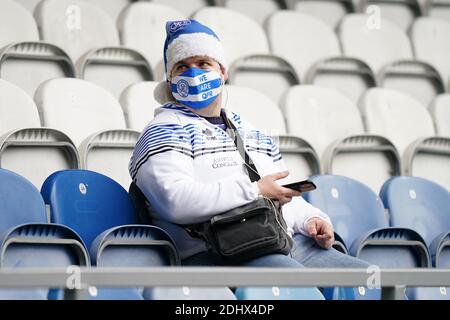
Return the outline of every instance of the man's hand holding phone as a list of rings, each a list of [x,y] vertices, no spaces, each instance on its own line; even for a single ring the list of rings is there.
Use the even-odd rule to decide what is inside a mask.
[[[301,195],[301,192],[288,188],[286,188],[278,184],[276,181],[285,178],[290,174],[287,170],[282,172],[275,173],[263,177],[257,182],[261,195],[270,199],[274,199],[279,201],[281,205],[283,205],[291,201],[293,197]]]

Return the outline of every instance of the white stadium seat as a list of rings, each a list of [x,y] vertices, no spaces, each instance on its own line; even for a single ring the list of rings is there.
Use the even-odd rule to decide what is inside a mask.
[[[119,15],[124,8],[129,5],[134,1],[132,0],[90,0],[89,2],[97,6],[102,10],[109,14],[111,18],[115,21],[116,21]]]
[[[357,4],[357,11],[363,13],[368,13],[374,15],[381,15],[383,18],[392,22],[406,32],[416,18],[422,15],[422,8],[417,0],[369,0],[356,0]]]
[[[416,58],[427,62],[434,66],[441,74],[446,86],[450,89],[450,61],[449,57],[450,47],[450,22],[439,19],[424,17],[416,20],[411,29],[411,38],[413,45]]]
[[[39,189],[47,176],[58,170],[79,168],[79,157],[76,148],[68,136],[57,130],[46,128],[41,128],[38,110],[34,102],[28,94],[20,88],[13,84],[0,79],[0,167],[19,173],[30,181]]]
[[[446,21],[450,23],[450,0],[421,0],[425,2],[425,6],[424,4],[426,14],[431,17],[441,19]]]
[[[21,5],[11,0],[0,1],[0,77],[19,86],[32,96],[35,90],[40,83],[46,80],[59,77],[75,77],[75,70],[73,65],[66,53],[59,48],[51,44],[44,43],[39,41],[38,29],[31,13]]]
[[[38,111],[34,102],[30,96],[24,91],[15,85],[4,80],[0,79],[0,136],[12,130],[17,129],[31,127],[40,127],[40,121]]]
[[[262,130],[266,134],[278,136],[286,133],[286,129],[284,119],[280,109],[274,102],[263,94],[253,89],[231,85],[226,85],[224,91],[224,95],[223,99],[224,107],[234,111],[251,123],[257,128]]]
[[[6,45],[14,42],[25,41],[37,41],[39,38],[38,31],[34,20],[32,14],[23,7],[23,6],[12,0],[4,0],[0,2],[0,49]]]
[[[363,114],[368,132],[385,136],[393,142],[402,156],[404,174],[423,177],[450,188],[450,173],[448,169],[450,165],[450,138],[435,137],[435,132],[432,119],[427,109],[418,101],[403,93],[388,89],[378,88],[371,88],[361,99],[360,109]]]
[[[139,133],[131,130],[126,130],[122,109],[118,101],[108,92],[104,89],[87,81],[76,79],[55,79],[43,83],[36,92],[35,101],[38,107],[43,125],[62,130],[68,134],[79,148],[81,157],[82,168],[94,170],[109,176],[127,188],[131,181],[127,167],[135,143]]]
[[[24,6],[30,13],[33,13],[34,10],[37,5],[41,0],[14,0]]]
[[[224,107],[235,112],[262,132],[273,137],[286,161],[286,164],[290,172],[289,181],[298,181],[298,179],[304,179],[312,175],[320,173],[320,166],[318,158],[314,150],[309,143],[300,138],[286,135],[286,129],[283,116],[278,106],[270,99],[261,93],[253,89],[231,85],[227,85],[224,94]]]
[[[246,56],[258,54],[269,54],[269,44],[263,29],[253,20],[245,15],[226,8],[212,7],[208,7],[200,10],[193,15],[193,18],[206,25],[216,32],[222,43],[225,49],[225,56],[229,65],[238,59]]]
[[[400,162],[396,149],[387,139],[380,136],[369,135],[365,134],[362,120],[357,107],[352,101],[340,93],[332,89],[308,85],[292,87],[286,94],[281,106],[286,118],[288,133],[302,138],[311,143],[322,161],[322,168],[324,173],[329,173],[349,176],[365,183],[377,191],[387,178],[393,175],[400,174]]]
[[[58,45],[65,49],[77,66],[78,77],[97,83],[107,89],[117,98],[125,87],[135,82],[153,79],[150,67],[143,56],[133,50],[123,47],[119,47],[119,36],[113,19],[97,6],[84,1],[72,0],[43,0],[36,8],[35,15],[39,25],[42,38]]]
[[[428,105],[436,95],[444,92],[444,86],[438,72],[428,63],[414,59],[411,45],[409,39],[406,34],[400,27],[385,19],[381,19],[379,25],[371,23],[370,16],[361,14],[352,14],[345,17],[338,28],[344,55],[356,57],[368,63],[371,68],[378,74],[378,85],[384,87],[402,91],[409,94],[422,102],[423,104]]]
[[[284,1],[276,0],[225,0],[224,6],[232,10],[243,13],[252,18],[263,27],[264,23],[269,16],[279,10],[287,9]]]
[[[293,9],[302,13],[314,16],[319,18],[326,23],[333,29],[338,25],[340,21],[345,15],[349,13],[354,12],[354,5],[352,0],[293,0]]]
[[[240,13],[224,8],[211,7],[202,9],[195,14],[194,18],[212,28],[217,34],[224,46],[225,50],[225,56],[230,67],[229,72],[230,76],[229,83],[233,85],[249,87],[257,90],[271,97],[276,104],[283,93],[283,92],[291,86],[299,83],[298,77],[295,71],[291,65],[281,57],[270,55],[268,40],[262,27],[252,19]],[[228,21],[234,21],[230,24]]]
[[[284,10],[276,13],[269,18],[266,25],[266,29],[269,39],[272,52],[281,56],[294,65],[303,82],[307,72],[313,64],[325,58],[336,56],[340,56],[340,51],[339,42],[333,31],[322,21],[315,17],[294,11]]]
[[[444,94],[437,96],[433,102],[430,107],[430,112],[432,115],[434,121],[437,134],[440,136],[450,137],[450,94]]]
[[[153,92],[158,83],[158,82],[147,81],[134,84],[125,89],[122,93],[120,99],[121,106],[122,106],[126,122],[128,128],[141,132],[145,127],[154,117],[154,110],[160,106],[161,104],[155,100]]]
[[[266,29],[269,39],[272,52],[282,57],[292,64],[299,75],[302,83],[307,83],[334,88],[343,93],[356,103],[362,93],[370,87],[376,85],[373,73],[367,65],[359,60],[342,56],[338,39],[336,35],[330,27],[318,18],[293,11],[284,10],[274,14],[267,20]]]
[[[48,126],[64,131],[71,137],[78,147],[84,139],[91,134],[105,130],[122,129],[126,128],[121,107],[117,100],[108,92],[96,85],[86,81],[77,79],[55,79],[43,83],[38,89],[35,96],[35,100],[40,112],[42,124]]]
[[[36,8],[34,14],[39,27],[41,38],[57,45],[64,49],[75,62],[90,49],[108,46],[115,46],[119,45],[119,37],[113,20],[103,11],[96,6],[84,1],[74,0],[42,0]]]
[[[155,79],[159,80],[163,80],[164,76],[163,68],[163,48],[166,35],[166,22],[172,20],[181,20],[186,19],[185,15],[178,11],[169,7],[160,4],[147,2],[136,2],[127,7],[121,14],[117,23],[119,30],[122,44],[134,49],[143,54],[151,65],[155,73]]]

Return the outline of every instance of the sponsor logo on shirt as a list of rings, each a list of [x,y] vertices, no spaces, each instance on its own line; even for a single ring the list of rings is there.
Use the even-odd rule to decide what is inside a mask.
[[[233,157],[222,157],[218,158],[214,158],[213,161],[212,168],[216,169],[224,167],[238,166],[238,164],[234,159]]]

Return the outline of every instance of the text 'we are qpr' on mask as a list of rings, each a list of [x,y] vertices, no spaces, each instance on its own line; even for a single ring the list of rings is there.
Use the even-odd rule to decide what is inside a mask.
[[[201,109],[206,107],[213,103],[221,91],[222,81],[220,73],[211,70],[204,70],[193,67],[172,78],[171,83],[171,91],[175,99],[179,102],[193,109]]]

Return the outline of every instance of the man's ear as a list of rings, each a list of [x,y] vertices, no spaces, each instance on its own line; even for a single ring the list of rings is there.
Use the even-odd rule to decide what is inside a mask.
[[[221,70],[223,78],[223,82],[225,82],[222,84],[226,84],[225,83],[228,79],[228,73],[226,69],[222,67],[221,66]]]

